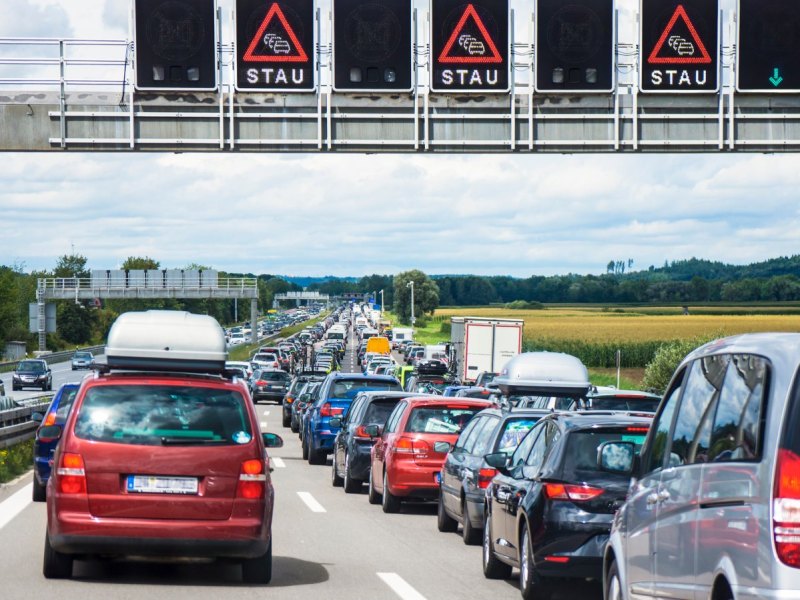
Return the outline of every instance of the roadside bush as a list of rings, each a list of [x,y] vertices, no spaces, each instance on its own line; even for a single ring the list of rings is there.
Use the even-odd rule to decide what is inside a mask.
[[[516,310],[544,310],[545,306],[541,302],[533,301],[516,300],[509,303],[505,304],[505,308]]]
[[[450,322],[442,322],[440,326],[440,333],[447,334],[451,334],[451,331],[452,327]]]
[[[642,384],[644,388],[655,393],[663,394],[680,362],[693,350],[713,338],[698,337],[690,339],[675,340],[664,343],[657,350],[652,360],[647,364]]]
[[[24,473],[31,468],[33,461],[33,450],[34,440],[29,440],[11,447],[0,450],[0,483],[5,483]]]

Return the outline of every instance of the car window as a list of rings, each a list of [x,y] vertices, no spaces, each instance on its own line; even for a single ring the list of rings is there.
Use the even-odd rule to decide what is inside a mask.
[[[711,429],[716,404],[730,359],[730,355],[715,355],[695,360],[692,364],[684,386],[684,390],[674,425],[668,461],[669,465],[685,465],[706,461],[710,443]]]
[[[392,381],[380,380],[361,379],[357,380],[338,380],[332,385],[329,397],[337,399],[344,399],[353,398],[358,392],[366,389],[380,391],[401,391],[398,384]]]
[[[637,453],[646,439],[647,425],[637,425],[626,427],[620,427],[597,429],[576,430],[569,433],[563,453],[563,479],[570,481],[580,481],[590,474],[598,471],[597,458],[600,445],[607,442],[621,441],[632,442]],[[604,473],[604,477],[609,474]]]
[[[342,423],[359,422],[359,417],[362,409],[365,402],[365,397],[362,395],[356,397],[354,401],[347,410],[344,418]]]
[[[480,411],[480,407],[459,408],[443,406],[430,406],[426,407],[417,407],[413,408],[405,428],[406,433],[436,433],[449,434],[460,433],[476,413]]]
[[[77,437],[88,440],[124,444],[149,445],[174,445],[203,443],[238,444],[249,442],[253,437],[242,394],[234,390],[188,386],[152,385],[106,385],[89,388],[80,407],[74,430]]]
[[[372,402],[368,404],[363,417],[359,420],[363,424],[370,425],[374,424],[383,426],[399,401],[399,399],[387,399]]]
[[[404,411],[407,406],[407,402],[400,402],[392,413],[387,421],[385,432],[392,432],[396,431],[397,426],[400,419]]]
[[[489,448],[499,421],[496,417],[487,417],[485,420],[485,424],[477,432],[475,446],[467,451],[478,456],[482,456],[489,452]]]
[[[661,412],[657,414],[652,425],[653,433],[649,442],[649,446],[643,456],[643,474],[647,474],[662,468],[675,410],[680,397],[686,369],[682,369],[680,373],[674,377],[672,386],[667,393],[661,406]]]
[[[528,434],[523,439],[513,454],[510,463],[510,468],[514,468],[524,464],[530,452],[532,447],[541,433],[544,429],[544,424],[539,424],[530,430]]]
[[[266,380],[273,381],[287,381],[290,379],[290,375],[288,373],[281,371],[264,371],[262,374],[262,378]]]
[[[513,453],[530,429],[534,426],[538,419],[534,418],[523,418],[519,419],[508,419],[503,426],[503,430],[498,439],[495,451],[509,454]]]
[[[530,452],[525,461],[525,466],[532,467],[532,470],[537,471],[541,468],[549,445],[548,442],[548,427],[545,427],[532,446]]]
[[[454,448],[457,450],[462,450],[464,449],[476,427],[483,423],[483,418],[476,418],[471,421],[464,429],[457,440]]]
[[[631,399],[619,397],[603,397],[601,398],[591,398],[591,408],[594,410],[631,411],[655,412],[660,402],[660,398],[643,398]]]
[[[74,389],[65,390],[62,395],[59,401],[59,404],[56,411],[56,418],[59,423],[65,421],[74,402],[78,389],[74,387]]]
[[[741,354],[731,356],[731,363],[727,371],[714,418],[708,455],[708,460],[718,462],[754,460],[760,460],[762,443],[761,436],[768,368],[766,360],[757,356]]]
[[[45,370],[43,362],[39,361],[22,361],[17,365],[17,370],[23,370],[27,371],[40,372]]]

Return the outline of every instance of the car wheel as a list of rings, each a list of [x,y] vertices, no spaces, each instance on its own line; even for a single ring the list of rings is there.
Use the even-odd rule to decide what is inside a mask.
[[[362,480],[352,479],[349,461],[349,454],[346,454],[345,458],[344,475],[344,479],[343,484],[345,493],[357,493],[361,491],[362,485]]]
[[[384,513],[396,513],[400,511],[401,503],[399,498],[391,493],[388,486],[387,476],[384,472],[383,481],[382,508]]]
[[[483,539],[482,560],[484,576],[489,579],[507,579],[511,577],[512,571],[512,567],[498,559],[494,553],[491,528],[491,521],[486,513]]]
[[[341,487],[343,484],[343,479],[338,475],[337,470],[337,464],[335,451],[332,462],[331,479],[331,483],[333,487]]]
[[[72,574],[73,560],[72,556],[58,552],[52,548],[49,539],[49,535],[46,533],[43,563],[43,574],[46,579],[66,579],[71,578]]]
[[[466,545],[477,545],[481,540],[481,532],[479,528],[472,527],[467,500],[465,498],[462,503],[463,526],[462,531],[462,536],[463,540]]]
[[[12,391],[19,391],[20,389],[20,387],[13,385],[12,386]]]
[[[368,495],[368,502],[371,504],[376,505],[381,503],[382,498],[380,494],[378,494],[374,487],[373,481],[372,470],[370,472],[368,487],[369,488]]]
[[[290,430],[294,433],[299,433],[299,427],[295,420],[291,420],[290,423]]]
[[[286,415],[285,413],[283,414],[282,423],[283,427],[289,427],[291,423],[291,417]]]
[[[269,547],[263,555],[242,561],[242,578],[244,583],[257,584],[267,584],[271,581],[272,573],[272,546],[270,541]]]
[[[519,584],[522,597],[526,600],[546,600],[550,598],[550,594],[541,580],[541,578],[536,572],[533,559],[533,552],[527,525],[523,525],[522,533],[520,543],[520,553],[519,560],[520,567]]]
[[[316,450],[311,447],[312,443],[311,439],[309,439],[308,462],[313,465],[320,465],[325,464],[327,455],[324,450]]]
[[[612,562],[606,578],[606,585],[604,598],[607,600],[622,600],[622,589],[616,562]]]
[[[301,445],[302,447],[302,458],[303,460],[307,460],[309,455],[307,443],[304,440]]]
[[[447,514],[444,504],[443,496],[443,492],[440,491],[437,508],[437,527],[440,532],[456,532],[458,524],[457,521]]]
[[[46,502],[46,486],[38,481],[37,477],[35,475],[33,478],[32,494],[32,498],[33,502]]]

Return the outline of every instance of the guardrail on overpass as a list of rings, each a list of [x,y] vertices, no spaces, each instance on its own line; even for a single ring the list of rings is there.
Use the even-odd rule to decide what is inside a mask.
[[[44,412],[54,395],[50,394],[39,397],[21,401],[15,401],[7,397],[0,397],[0,449],[7,448],[33,438],[39,424],[31,420],[31,415],[36,412]]]

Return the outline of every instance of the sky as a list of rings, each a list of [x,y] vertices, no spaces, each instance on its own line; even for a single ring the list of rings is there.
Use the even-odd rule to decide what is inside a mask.
[[[374,273],[389,274],[417,267],[431,274],[505,274],[524,277],[535,274],[602,273],[610,260],[633,260],[634,270],[692,257],[742,264],[800,252],[800,163],[795,155],[732,154],[584,155],[261,154],[55,153],[1,155],[0,160],[0,264],[32,269],[52,268],[60,255],[76,252],[89,258],[88,268],[116,268],[129,256],[151,256],[167,269],[196,263],[225,271],[302,275],[360,276]],[[128,3],[123,0],[21,0],[0,2],[0,37],[18,36],[126,39]]]

